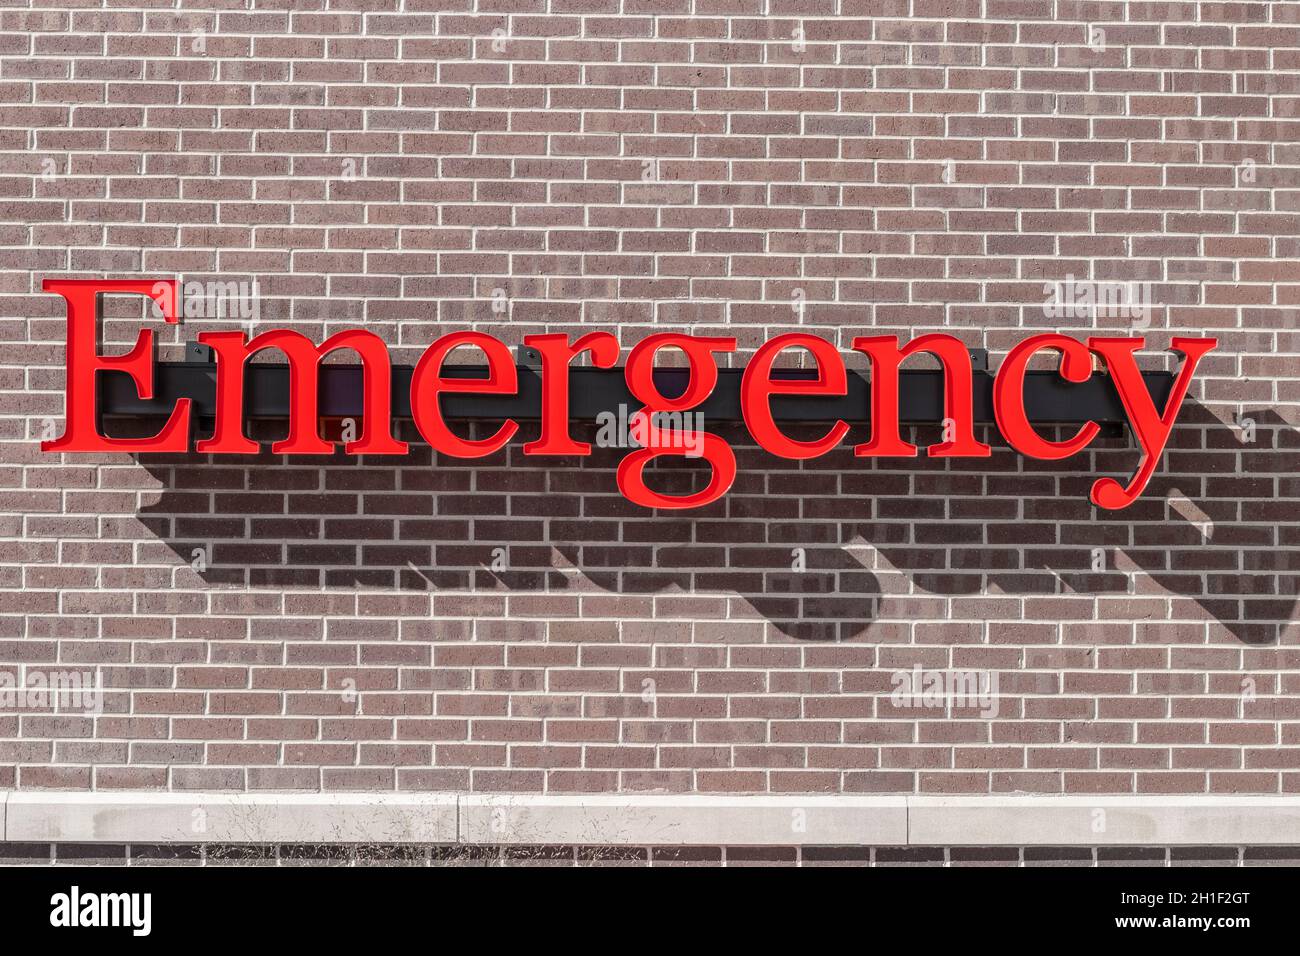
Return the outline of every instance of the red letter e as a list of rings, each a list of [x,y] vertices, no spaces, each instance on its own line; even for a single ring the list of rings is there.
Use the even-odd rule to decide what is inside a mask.
[[[42,451],[87,453],[106,452],[184,452],[188,450],[190,398],[179,399],[163,429],[153,438],[108,438],[97,432],[97,370],[123,371],[131,377],[142,400],[153,398],[153,330],[142,328],[132,349],[126,355],[104,356],[98,353],[99,324],[98,298],[101,293],[124,293],[148,296],[158,303],[168,323],[178,322],[176,281],[172,280],[45,279],[42,289],[62,295],[67,304],[65,433],[56,440],[42,442]]]

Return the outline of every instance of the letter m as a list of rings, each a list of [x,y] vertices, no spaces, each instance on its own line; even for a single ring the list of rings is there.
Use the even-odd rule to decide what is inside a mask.
[[[125,893],[112,894],[104,892],[101,896],[101,926],[117,927],[130,925],[130,916],[133,908],[130,896]]]
[[[196,444],[196,451],[223,454],[256,454],[259,446],[244,435],[244,373],[247,360],[262,349],[275,348],[283,352],[289,362],[289,435],[271,446],[272,452],[287,454],[332,454],[335,445],[320,438],[318,427],[319,393],[319,366],[327,354],[337,349],[351,349],[360,356],[363,366],[363,416],[361,437],[344,445],[348,454],[407,454],[407,445],[392,436],[392,402],[391,365],[386,345],[376,334],[362,330],[348,330],[335,334],[318,347],[300,333],[290,330],[271,330],[246,342],[244,332],[212,332],[200,334],[199,341],[214,348],[217,364],[216,424],[212,437]]]

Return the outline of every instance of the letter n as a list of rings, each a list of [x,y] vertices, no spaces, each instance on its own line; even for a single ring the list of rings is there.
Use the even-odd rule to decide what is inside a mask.
[[[973,373],[969,350],[958,338],[944,334],[929,334],[917,338],[899,350],[897,336],[859,337],[852,341],[853,350],[863,352],[871,359],[871,375],[870,441],[855,447],[854,454],[861,457],[913,457],[917,455],[917,447],[900,437],[900,364],[908,357],[919,352],[928,352],[939,359],[943,367],[945,420],[952,423],[951,439],[929,447],[927,453],[929,457],[989,457],[992,449],[975,438],[973,431]]]

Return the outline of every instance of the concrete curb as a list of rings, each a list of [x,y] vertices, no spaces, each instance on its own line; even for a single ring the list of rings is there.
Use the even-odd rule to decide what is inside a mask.
[[[1040,796],[959,797],[812,795],[570,795],[218,793],[88,793],[20,791],[0,793],[0,832],[5,842],[500,844],[664,845],[1049,846],[1148,845],[1300,845],[1300,797],[1202,796]]]

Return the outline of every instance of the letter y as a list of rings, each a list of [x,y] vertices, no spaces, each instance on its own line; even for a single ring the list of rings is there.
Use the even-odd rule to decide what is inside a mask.
[[[1159,413],[1136,362],[1135,353],[1145,345],[1144,337],[1107,338],[1095,337],[1088,339],[1088,348],[1101,356],[1124,406],[1127,417],[1142,451],[1138,471],[1126,488],[1113,478],[1100,478],[1093,485],[1090,496],[1093,503],[1111,511],[1130,506],[1142,493],[1158,465],[1200,359],[1217,346],[1217,338],[1173,338],[1171,348],[1184,354],[1186,359],[1176,378],[1163,414]]]

